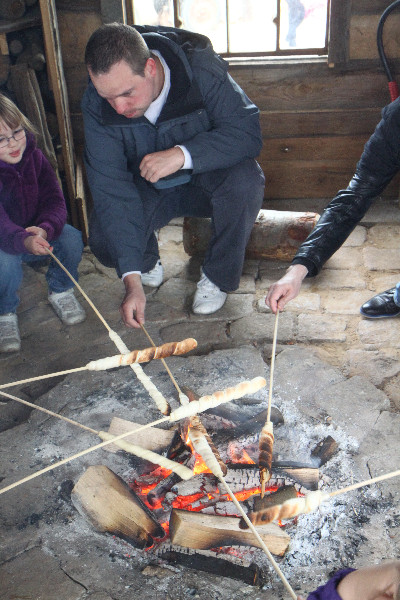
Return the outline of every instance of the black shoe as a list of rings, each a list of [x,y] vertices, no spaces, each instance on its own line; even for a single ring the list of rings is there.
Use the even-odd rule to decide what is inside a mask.
[[[394,299],[394,294],[397,288],[392,288],[375,296],[362,305],[360,309],[360,313],[367,318],[388,318],[400,315],[400,307],[395,304]]]

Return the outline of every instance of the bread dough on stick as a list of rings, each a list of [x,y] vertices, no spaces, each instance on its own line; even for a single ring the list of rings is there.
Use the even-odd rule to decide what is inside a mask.
[[[105,370],[122,366],[127,366],[136,363],[148,362],[153,359],[161,359],[172,356],[184,354],[197,347],[197,341],[192,338],[188,338],[182,341],[167,343],[157,347],[152,347],[141,350],[137,350],[124,354],[104,358],[89,362],[85,367],[89,370]]]
[[[321,490],[317,490],[309,493],[303,497],[293,498],[286,501],[282,504],[272,506],[263,510],[257,511],[257,513],[250,513],[248,516],[251,522],[255,525],[262,524],[266,524],[276,520],[290,519],[301,514],[307,514],[316,510],[322,503],[330,498],[330,494]]]
[[[157,464],[165,468],[174,472],[183,479],[186,480],[190,479],[194,474],[190,469],[183,465],[174,461],[172,461],[154,452],[139,446],[130,443],[123,440],[116,440],[115,444],[127,452],[135,455],[154,464]],[[114,435],[104,431],[99,431],[98,434],[101,439],[105,441],[111,440],[115,437]]]
[[[169,415],[171,410],[169,404],[165,398],[152,382],[150,378],[145,374],[142,368],[139,364],[134,363],[129,365],[156,404],[161,413],[165,415]],[[115,331],[111,330],[109,334],[110,339],[114,342],[120,352],[124,354],[129,354],[129,350],[121,338]]]
[[[261,488],[261,498],[264,497],[266,483],[270,480],[271,476],[273,449],[274,438],[273,427],[273,423],[267,420],[262,429],[259,440],[259,464]]]
[[[220,479],[224,477],[224,474],[222,470],[219,462],[215,456],[203,433],[199,429],[192,427],[189,431],[189,438],[195,450],[202,458],[207,466],[214,475]]]
[[[211,395],[204,396],[197,400],[181,406],[174,410],[169,417],[171,421],[175,421],[192,416],[199,413],[218,406],[223,403],[243,397],[244,395],[254,393],[266,385],[266,380],[262,377],[257,377],[249,381],[245,381],[240,383],[236,386],[226,389],[222,391],[218,391]]]

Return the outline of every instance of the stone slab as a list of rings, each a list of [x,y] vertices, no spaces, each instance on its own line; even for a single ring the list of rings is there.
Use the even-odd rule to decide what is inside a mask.
[[[362,289],[366,288],[366,282],[363,275],[358,271],[351,270],[329,269],[323,268],[319,275],[315,278],[313,280],[315,288],[317,288],[312,291],[316,291],[320,289]]]
[[[365,376],[377,387],[381,386],[384,381],[394,377],[400,372],[399,352],[391,349],[384,351],[372,351],[357,349],[351,349],[346,352],[346,359],[344,367],[346,375],[351,376],[358,375]]]
[[[341,317],[335,316],[300,314],[298,317],[298,330],[296,339],[300,341],[323,340],[326,342],[342,342],[346,340],[346,336],[345,332],[347,327],[347,323],[345,319]]]
[[[354,269],[360,267],[363,263],[363,257],[361,248],[355,247],[343,247],[336,252],[326,263],[325,265],[327,269],[343,269],[341,270]]]
[[[229,334],[230,338],[237,346],[251,342],[265,342],[272,341],[273,337],[275,318],[274,314],[272,312],[265,314],[256,314],[236,320],[230,327]],[[284,313],[280,315],[277,339],[280,343],[293,340],[294,335],[295,317],[289,313]]]
[[[388,223],[382,225],[375,225],[368,230],[368,244],[376,247],[388,249],[398,249],[398,241],[400,237],[400,225],[392,225]]]
[[[357,225],[356,227],[344,243],[342,247],[357,247],[362,246],[365,242],[367,238],[367,230],[364,226]]]
[[[362,319],[358,325],[357,330],[360,340],[365,347],[371,349],[377,349],[382,346],[385,347],[400,348],[400,321],[396,319]]]
[[[328,293],[321,294],[321,307],[324,312],[334,314],[355,315],[359,315],[360,308],[371,296],[371,292],[366,290],[360,291],[354,291],[350,290],[346,291],[341,290],[337,291],[333,290]]]
[[[371,271],[380,271],[389,269],[398,271],[400,268],[400,249],[385,249],[373,247],[367,247],[363,249],[363,256],[365,267]]]

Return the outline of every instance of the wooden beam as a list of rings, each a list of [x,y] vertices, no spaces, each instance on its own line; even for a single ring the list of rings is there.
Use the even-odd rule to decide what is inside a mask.
[[[61,141],[64,170],[71,214],[72,223],[75,227],[79,227],[79,220],[75,195],[76,186],[75,177],[73,140],[70,119],[68,98],[64,76],[56,12],[54,0],[40,0],[40,6],[42,18],[43,32],[50,83],[54,96]]]

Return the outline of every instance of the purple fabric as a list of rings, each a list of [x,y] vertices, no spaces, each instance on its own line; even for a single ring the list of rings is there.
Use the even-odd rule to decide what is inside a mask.
[[[337,591],[337,587],[342,579],[349,573],[356,570],[351,568],[347,568],[339,571],[325,584],[319,587],[308,595],[307,600],[342,600]]]
[[[67,220],[67,212],[64,197],[54,171],[50,164],[41,151],[37,148],[33,135],[27,133],[27,146],[21,160],[18,164],[13,165],[0,161],[0,249],[10,254],[28,253],[23,242],[31,234],[25,231],[25,227],[38,226],[46,231],[48,241],[52,241],[58,238]]]

